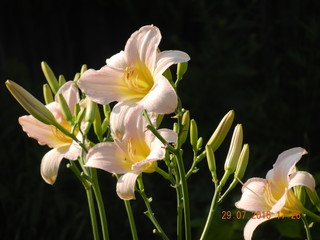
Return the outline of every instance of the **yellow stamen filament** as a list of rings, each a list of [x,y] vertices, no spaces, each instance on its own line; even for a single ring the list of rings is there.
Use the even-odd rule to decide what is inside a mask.
[[[137,98],[143,98],[150,90],[153,87],[154,83],[153,77],[148,68],[145,64],[141,62],[138,62],[134,65],[126,68],[123,77],[125,82],[127,86],[133,93],[133,94],[137,95]]]

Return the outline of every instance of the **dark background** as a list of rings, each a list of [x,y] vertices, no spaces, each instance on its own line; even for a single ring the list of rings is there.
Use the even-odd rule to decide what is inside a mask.
[[[0,190],[0,213],[4,222],[0,228],[0,239],[92,239],[92,234],[85,193],[73,174],[65,167],[66,161],[62,162],[57,181],[54,186],[49,186],[42,180],[39,172],[40,160],[48,148],[39,146],[33,139],[29,139],[18,124],[17,118],[26,113],[9,94],[4,83],[9,78],[24,87],[42,101],[42,85],[45,81],[40,66],[41,61],[46,61],[57,75],[62,74],[68,79],[72,79],[84,63],[91,68],[99,69],[109,57],[123,49],[130,34],[146,24],[153,24],[160,28],[163,38],[160,46],[162,50],[177,49],[187,52],[191,57],[188,71],[179,88],[179,93],[184,107],[190,110],[192,118],[197,120],[200,135],[207,141],[221,118],[232,108],[236,114],[235,123],[243,123],[245,142],[250,143],[250,162],[244,180],[253,176],[264,177],[280,153],[289,148],[299,146],[306,148],[309,153],[297,166],[301,169],[308,170],[320,184],[320,129],[319,125],[320,97],[320,28],[319,15],[320,5],[318,1],[277,1],[273,0],[225,1],[207,0],[145,1],[115,0],[43,1],[14,0],[0,2],[0,105],[1,109]],[[153,196],[153,205],[156,215],[171,238],[175,239],[175,194],[165,181],[156,174],[145,175],[148,196]],[[204,161],[197,175],[190,177],[190,185],[194,239],[198,239],[213,192],[213,186]],[[130,233],[123,204],[114,195],[115,179],[101,170],[99,177],[106,203],[111,239],[130,239]],[[216,213],[210,235],[216,239],[241,239],[246,220],[221,220],[221,211],[234,210],[234,202],[241,198],[239,185]],[[273,220],[260,226],[255,233],[256,239],[303,239],[305,233],[301,222]],[[158,239],[151,233],[152,227],[144,213],[145,208],[139,197],[132,203],[141,239]],[[226,154],[229,138],[217,154],[217,163],[221,172]],[[185,160],[188,167],[191,163],[191,156],[186,149]]]

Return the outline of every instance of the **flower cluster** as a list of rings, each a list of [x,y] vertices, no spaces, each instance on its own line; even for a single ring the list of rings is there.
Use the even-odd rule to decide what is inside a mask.
[[[244,176],[248,164],[249,154],[249,145],[243,143],[243,130],[241,124],[237,124],[234,128],[225,162],[223,176],[218,176],[215,153],[224,141],[233,123],[234,111],[230,110],[223,118],[208,141],[204,144],[204,139],[198,136],[198,127],[196,121],[190,118],[190,112],[183,108],[176,90],[187,69],[187,63],[191,58],[184,52],[175,50],[160,51],[159,47],[161,36],[159,29],[152,25],[142,27],[131,35],[123,50],[106,60],[106,65],[99,70],[89,69],[84,64],[73,80],[66,81],[63,74],[57,79],[49,66],[42,61],[42,69],[47,81],[43,87],[45,104],[41,103],[22,87],[9,79],[5,84],[15,98],[30,115],[19,117],[19,123],[28,136],[37,140],[40,145],[46,145],[52,149],[43,156],[40,168],[42,178],[49,184],[55,184],[60,164],[63,159],[69,160],[67,166],[81,182],[87,194],[94,239],[99,239],[99,228],[102,232],[103,239],[109,239],[107,221],[96,169],[101,169],[117,177],[116,193],[125,204],[133,240],[139,238],[129,200],[136,199],[136,192],[141,196],[147,209],[145,213],[155,227],[154,232],[163,239],[169,239],[167,235],[157,220],[151,207],[151,199],[146,195],[142,174],[156,172],[162,176],[176,192],[177,212],[177,239],[192,239],[188,182],[191,175],[198,172],[198,164],[206,157],[214,188],[212,201],[200,239],[205,240],[217,209]],[[252,212],[268,212],[268,216],[250,219],[244,229],[244,239],[251,239],[254,231],[258,225],[267,220],[278,217],[280,211],[285,218],[300,213],[306,227],[308,240],[310,236],[309,227],[306,216],[318,221],[320,217],[305,207],[302,195],[306,192],[315,208],[320,212],[320,201],[315,189],[315,180],[309,172],[298,171],[295,165],[306,152],[303,148],[294,148],[281,153],[272,169],[267,174],[266,179],[252,178],[243,184],[241,199],[234,204],[237,208]],[[183,147],[188,136],[193,153],[192,162],[189,167],[183,156]],[[167,114],[171,114],[171,120],[175,121],[172,129],[160,127],[162,120]],[[175,82],[170,69],[171,65],[176,65],[177,72]],[[97,227],[96,212],[98,208],[101,228]]]

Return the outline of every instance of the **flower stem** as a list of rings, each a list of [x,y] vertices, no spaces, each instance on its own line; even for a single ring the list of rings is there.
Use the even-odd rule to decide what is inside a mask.
[[[218,204],[218,199],[221,189],[221,187],[216,184],[218,183],[215,183],[215,192],[213,197],[212,200],[209,212],[207,218],[206,223],[201,236],[200,239],[201,240],[205,240],[207,236],[208,232],[210,228],[210,225],[212,221],[215,211],[216,208]]]
[[[90,188],[86,188],[86,192],[88,201],[88,203],[90,214],[92,226],[92,228],[94,240],[98,240],[99,238],[99,233],[96,218],[96,216],[94,202],[92,194],[92,189]]]
[[[156,219],[150,205],[150,199],[148,199],[145,193],[144,189],[144,185],[142,180],[141,175],[140,175],[137,180],[139,188],[138,192],[139,192],[147,208],[147,210],[145,213],[148,217],[155,227],[157,231],[156,233],[162,237],[162,239],[169,240],[169,239],[165,233]]]
[[[318,222],[320,222],[320,216],[316,214],[305,208],[304,207],[301,211],[301,213],[303,213],[310,217],[314,220]]]
[[[130,202],[129,200],[124,200],[124,202],[126,209],[127,213],[130,226],[132,235],[132,239],[134,240],[138,240],[137,230],[136,227],[134,218]]]
[[[183,195],[179,197],[178,202],[182,199],[184,217],[185,233],[185,238],[186,240],[190,240],[191,238],[191,232],[190,215],[189,196],[185,170],[182,158],[182,150],[179,150],[175,157],[178,169],[179,175],[179,182],[177,186],[177,191]]]
[[[109,238],[108,227],[105,209],[99,185],[96,169],[90,168],[92,177],[92,181],[93,185],[92,185],[94,192],[98,209],[99,212],[101,225],[103,237],[104,240],[108,240]]]
[[[307,237],[307,240],[312,240],[311,234],[310,231],[309,225],[306,218],[304,214],[301,214],[301,218],[303,222]]]

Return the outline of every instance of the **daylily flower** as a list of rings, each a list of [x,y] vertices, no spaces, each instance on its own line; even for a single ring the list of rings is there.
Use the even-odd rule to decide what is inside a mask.
[[[296,171],[295,165],[306,152],[305,149],[297,147],[288,150],[280,154],[272,169],[267,172],[266,179],[260,178],[252,178],[247,181],[242,188],[242,195],[241,200],[235,203],[237,208],[261,214],[261,216],[250,219],[247,223],[244,229],[244,236],[245,240],[251,239],[255,228],[260,224],[272,218],[285,217],[290,217],[302,213],[303,205],[296,196],[292,188],[295,186],[305,186],[312,190],[315,190],[315,180],[310,173],[303,171]]]
[[[73,139],[63,133],[54,126],[45,124],[41,122],[31,115],[19,117],[19,122],[23,129],[29,137],[36,139],[40,145],[47,145],[52,149],[43,156],[41,163],[41,177],[49,184],[54,184],[57,176],[59,166],[62,159],[65,158],[71,160],[76,160],[79,155],[81,150],[77,143],[73,141]],[[63,95],[72,113],[74,110],[75,104],[80,101],[79,92],[74,82],[70,81],[64,84],[59,90],[56,95],[61,94]],[[55,101],[47,105],[46,106],[53,115],[58,123],[66,129],[70,131],[72,126],[65,120],[56,96]]]
[[[138,176],[142,173],[151,173],[155,171],[157,166],[157,160],[163,159],[165,155],[165,147],[154,135],[151,131],[146,128],[147,124],[146,120],[141,114],[143,109],[138,105],[128,105],[124,103],[118,103],[113,110],[110,117],[110,129],[115,142],[107,142],[99,143],[90,149],[87,155],[87,161],[85,166],[101,169],[111,173],[122,174],[118,180],[116,188],[118,196],[122,199],[126,200],[135,199],[134,191],[135,183]],[[177,138],[176,133],[168,129],[159,129],[158,131],[165,140],[169,142],[176,142]],[[152,118],[154,122],[156,118]]]
[[[159,52],[158,47],[161,39],[161,35],[159,29],[151,25],[141,27],[141,28],[132,34],[125,46],[124,50],[106,60],[107,64],[98,71],[90,69],[83,73],[78,82],[80,88],[91,100],[104,105],[114,101],[123,102],[136,102],[149,112],[154,112],[164,114],[173,112],[177,106],[177,96],[174,89],[166,78],[162,75],[171,65],[187,61],[191,58],[185,53],[180,51],[165,51]]]

